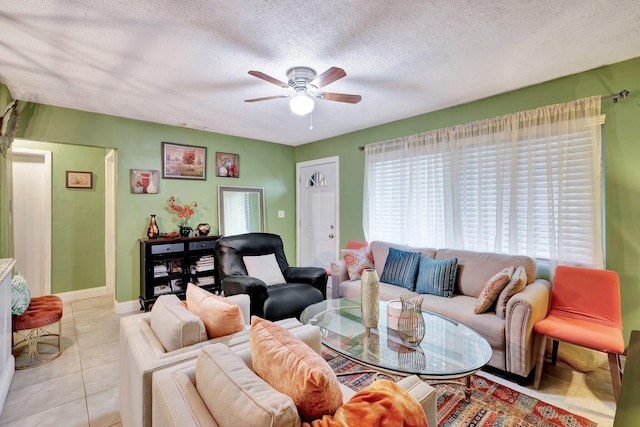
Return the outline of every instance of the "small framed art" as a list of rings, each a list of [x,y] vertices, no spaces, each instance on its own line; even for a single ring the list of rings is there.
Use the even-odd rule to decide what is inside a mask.
[[[130,169],[130,173],[131,193],[138,194],[157,194],[159,191],[159,171],[155,170]]]
[[[162,178],[179,179],[206,180],[206,147],[191,146],[166,142],[162,142],[162,163],[163,167],[162,174]]]
[[[93,172],[75,171],[66,171],[66,188],[70,188],[89,189],[93,188]]]
[[[219,177],[228,177],[239,178],[239,155],[230,153],[216,152],[216,175]]]

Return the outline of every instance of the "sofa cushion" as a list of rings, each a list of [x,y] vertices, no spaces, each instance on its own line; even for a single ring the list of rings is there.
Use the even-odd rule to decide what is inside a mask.
[[[372,251],[375,268],[379,276],[381,276],[389,253],[389,248],[393,248],[408,251],[417,252],[423,255],[434,259],[436,254],[436,249],[430,248],[417,248],[401,245],[380,241],[373,241],[370,245]]]
[[[415,292],[424,294],[426,293],[451,298],[453,295],[456,281],[457,269],[457,258],[445,260],[437,260],[424,256],[422,256],[420,261],[418,275],[416,282]]]
[[[370,246],[356,249],[342,249],[340,252],[345,262],[350,280],[360,279],[363,271],[366,269],[374,268],[372,252]]]
[[[241,331],[244,329],[244,319],[240,307],[224,298],[213,294],[203,289],[196,285],[189,283],[187,287],[186,297],[189,310],[201,318],[204,324],[209,338],[215,338]]]
[[[248,275],[262,280],[267,286],[284,283],[286,282],[275,256],[275,254],[271,254],[255,256],[243,256],[243,261],[245,265]]]
[[[150,326],[156,336],[164,348],[166,352],[169,352],[207,340],[207,332],[203,322],[198,316],[187,309],[179,298],[175,295],[162,295],[156,300],[151,309]]]
[[[250,342],[253,369],[262,378],[277,390],[290,396],[293,400],[302,418],[309,420],[315,419],[327,414],[332,414],[342,405],[342,396],[337,376],[327,362],[317,353],[288,331],[267,320],[254,316],[251,321]]]
[[[201,398],[218,424],[224,426],[236,425],[241,426],[294,426],[300,424],[299,414],[291,398],[286,395],[275,390],[251,370],[242,360],[239,356],[223,344],[213,344],[204,347],[199,353],[196,364],[196,387]]]
[[[527,283],[527,276],[524,267],[518,266],[514,272],[509,282],[499,294],[496,305],[496,315],[499,317],[504,319],[506,316],[506,307],[508,302],[511,297],[524,289]]]
[[[415,283],[421,256],[420,253],[401,250],[393,248],[389,248],[389,254],[387,257],[380,281],[400,286],[412,291],[415,289]]]
[[[407,391],[392,381],[380,379],[358,392],[346,403],[338,409],[334,415],[326,415],[310,424],[304,422],[303,427],[339,427],[362,426],[404,426],[427,427],[427,421],[425,413],[419,402]]]
[[[497,273],[488,280],[476,301],[474,308],[474,313],[478,314],[486,312],[494,303],[498,297],[499,294],[509,281],[513,273],[514,269],[513,267],[508,267]]]

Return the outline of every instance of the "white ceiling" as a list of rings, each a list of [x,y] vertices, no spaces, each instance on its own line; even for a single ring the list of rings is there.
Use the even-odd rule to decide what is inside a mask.
[[[186,124],[203,126],[209,131],[293,145],[310,142],[456,105],[605,65],[640,56],[640,2],[636,0],[385,0],[369,1],[327,0],[323,1],[263,0],[111,0],[2,0],[0,11],[0,81],[8,86],[13,97],[22,100],[178,126]],[[360,94],[363,100],[356,105],[318,100],[313,115],[313,129],[309,131],[309,117],[292,116],[286,98],[247,104],[244,99],[288,93],[246,73],[256,69],[285,82],[287,68],[306,65],[321,73],[333,65],[344,69],[348,76],[323,88],[327,91]]]

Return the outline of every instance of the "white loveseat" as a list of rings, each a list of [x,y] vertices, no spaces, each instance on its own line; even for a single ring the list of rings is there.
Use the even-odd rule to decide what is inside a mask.
[[[370,245],[376,271],[381,278],[390,247],[408,251],[419,252],[428,257],[440,260],[458,258],[457,279],[452,299],[425,293],[422,307],[427,310],[441,314],[460,322],[473,329],[487,340],[493,351],[489,365],[496,368],[525,378],[530,374],[535,365],[533,324],[547,316],[551,294],[551,284],[545,279],[536,279],[536,261],[530,257],[447,249],[419,248],[408,247],[374,240]],[[474,306],[487,280],[501,270],[511,266],[515,267],[524,266],[527,277],[527,285],[522,291],[514,295],[508,302],[504,319],[497,316],[495,311],[490,311],[480,314],[474,314]],[[331,264],[332,278],[332,297],[337,298],[360,298],[361,280],[350,280],[345,262],[339,259]],[[408,290],[399,286],[380,282],[380,300],[396,299]]]

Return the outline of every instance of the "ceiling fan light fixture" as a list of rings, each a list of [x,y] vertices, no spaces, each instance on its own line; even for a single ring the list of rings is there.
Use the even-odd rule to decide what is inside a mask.
[[[313,99],[308,96],[305,92],[297,93],[291,97],[289,105],[292,113],[302,116],[306,115],[312,112],[314,108],[314,103]]]

